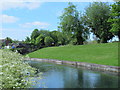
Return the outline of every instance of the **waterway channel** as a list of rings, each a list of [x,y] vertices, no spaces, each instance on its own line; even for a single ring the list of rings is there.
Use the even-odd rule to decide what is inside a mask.
[[[36,68],[38,69],[38,73],[42,72],[43,73],[42,75],[42,79],[40,79],[36,76],[33,78],[36,83],[35,83],[30,87],[35,88],[117,88],[119,87],[118,82],[120,82],[120,76],[119,76],[114,73],[103,71],[101,71],[93,70],[81,67],[78,68],[78,67],[66,65],[60,65],[52,63],[43,62],[39,61],[27,61],[31,66]]]

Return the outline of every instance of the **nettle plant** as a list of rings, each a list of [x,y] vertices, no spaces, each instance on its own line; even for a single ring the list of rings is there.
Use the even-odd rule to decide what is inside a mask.
[[[36,71],[36,69],[31,67],[29,64],[24,62],[24,57],[21,55],[17,53],[11,52],[13,51],[3,50],[4,51],[0,50],[1,55],[0,56],[1,61],[0,62],[0,69],[1,67],[0,76],[0,88],[28,88],[30,87],[32,83],[31,80]]]

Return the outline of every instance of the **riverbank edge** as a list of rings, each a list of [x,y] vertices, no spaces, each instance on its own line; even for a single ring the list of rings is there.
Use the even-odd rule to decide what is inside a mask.
[[[120,74],[120,67],[118,66],[113,66],[103,65],[90,63],[82,62],[68,61],[60,60],[52,59],[48,59],[34,58],[25,58],[25,60],[39,61],[48,62],[50,62],[58,64],[67,64],[71,65],[78,66],[86,67],[92,69],[96,69],[104,71],[108,71],[118,73],[119,76]]]

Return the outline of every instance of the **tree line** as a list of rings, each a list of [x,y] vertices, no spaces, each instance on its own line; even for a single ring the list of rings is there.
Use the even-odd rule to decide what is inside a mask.
[[[78,11],[77,12],[76,6],[71,3],[70,2],[68,7],[64,9],[64,12],[60,18],[61,22],[59,27],[62,32],[69,33],[74,36],[75,39],[76,37],[77,43],[78,45],[82,45],[85,40],[88,39],[90,32],[94,34],[97,38],[98,43],[107,43],[108,41],[108,40],[112,39],[115,35],[118,36],[120,42],[120,1],[115,3],[112,5],[107,4],[109,3],[101,2],[95,2],[91,3],[87,8],[86,6],[85,12],[83,14]]]
[[[84,13],[81,13],[77,10],[75,5],[71,3],[68,3],[68,7],[66,8],[64,8],[64,10],[63,14],[59,17],[60,21],[57,31],[50,31],[52,32],[45,30],[40,30],[36,29],[32,32],[31,36],[26,38],[25,42],[33,43],[34,44],[38,46],[38,47],[49,46],[65,45],[70,43],[71,44],[78,45],[82,45],[84,41],[86,41],[87,40],[89,35],[90,35],[90,32],[94,34],[96,36],[98,44],[99,43],[106,43],[115,36],[118,36],[120,42],[120,1],[118,1],[111,5],[108,4],[110,3],[100,2],[95,2],[91,3],[88,7],[87,6]]]

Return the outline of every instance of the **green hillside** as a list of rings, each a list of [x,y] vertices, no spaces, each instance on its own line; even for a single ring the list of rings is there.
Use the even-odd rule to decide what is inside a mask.
[[[74,46],[70,45],[65,46],[53,47],[44,48],[28,54],[30,56],[28,57],[34,58],[38,58],[53,59],[64,60],[71,61],[75,61],[84,62],[93,63],[107,65],[115,66],[119,66],[118,63],[118,43],[108,43],[104,44],[98,44],[82,45]]]

